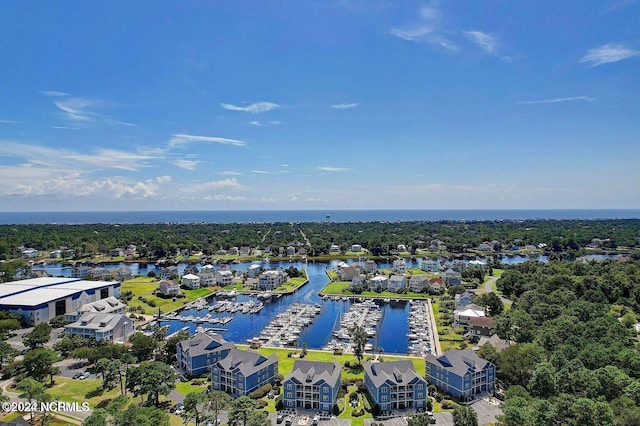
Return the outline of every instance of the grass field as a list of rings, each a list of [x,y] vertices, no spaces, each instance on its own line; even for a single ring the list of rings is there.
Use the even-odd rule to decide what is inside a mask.
[[[187,296],[184,298],[178,298],[174,300],[171,298],[163,298],[153,295],[152,292],[157,289],[158,283],[155,278],[143,277],[138,277],[122,282],[122,292],[129,291],[133,292],[133,298],[128,304],[128,306],[140,306],[145,310],[145,314],[152,315],[158,312],[158,306],[163,313],[174,310],[191,301],[206,296],[218,287],[210,288],[206,287],[193,290],[180,290]],[[148,300],[155,302],[156,306],[152,307],[138,298],[140,295]]]
[[[284,284],[278,287],[273,290],[274,293],[288,293],[292,292],[300,287],[305,284],[309,280],[305,277],[297,277],[295,278],[291,278]]]
[[[120,394],[120,390],[119,386],[107,392],[97,391],[101,387],[102,381],[98,379],[91,379],[81,380],[66,378],[59,376],[55,376],[55,385],[47,390],[47,393],[51,395],[56,400],[68,402],[88,402],[92,408],[105,399],[115,398]]]
[[[176,391],[183,395],[186,395],[193,392],[200,392],[204,391],[207,387],[208,385],[207,384],[201,385],[194,385],[190,383],[192,382],[177,382],[176,385]]]
[[[432,297],[429,294],[409,292],[401,294],[389,291],[378,292],[370,291],[365,291],[359,294],[352,293],[348,289],[351,284],[350,282],[342,281],[338,281],[334,282],[331,282],[324,287],[319,293],[323,295],[336,295],[340,296],[347,295],[369,297],[375,297],[396,299],[401,298],[422,299],[426,299]]]

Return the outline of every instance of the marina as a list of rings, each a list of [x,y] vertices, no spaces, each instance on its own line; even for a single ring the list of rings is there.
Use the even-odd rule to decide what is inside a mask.
[[[408,346],[408,353],[411,355],[424,356],[432,351],[433,335],[431,328],[432,327],[428,304],[430,302],[420,301],[412,301],[409,312],[408,321],[409,332],[406,334],[409,341]]]
[[[329,350],[342,350],[346,352],[353,352],[352,333],[355,327],[361,327],[366,333],[369,339],[375,341],[379,331],[379,326],[383,316],[379,306],[373,301],[367,300],[365,301],[352,304],[347,312],[342,315],[339,322],[339,326],[334,328],[332,332],[333,339],[322,349]],[[374,343],[368,342],[363,349],[366,351],[371,351],[375,348]]]
[[[292,303],[285,312],[276,315],[272,321],[262,331],[258,337],[247,339],[247,343],[269,346],[294,346],[299,339],[302,329],[312,324],[313,320],[321,311],[321,305],[317,304],[312,305],[299,303]]]

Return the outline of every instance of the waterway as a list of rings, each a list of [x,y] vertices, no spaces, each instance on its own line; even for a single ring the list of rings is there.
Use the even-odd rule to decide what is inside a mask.
[[[344,300],[324,300],[317,294],[328,282],[326,269],[335,268],[337,261],[329,263],[321,262],[300,263],[274,262],[263,266],[267,268],[287,268],[292,265],[298,268],[306,268],[309,282],[294,293],[264,304],[264,308],[258,314],[226,313],[218,313],[193,308],[182,311],[179,315],[201,317],[210,313],[212,317],[222,317],[231,315],[235,318],[225,325],[187,323],[175,320],[161,322],[169,327],[169,332],[172,333],[186,326],[194,334],[197,327],[225,329],[219,333],[226,339],[238,343],[246,343],[247,339],[258,336],[264,327],[266,327],[276,314],[284,312],[292,302],[322,305],[321,314],[315,317],[313,324],[303,330],[298,341],[298,346],[305,344],[310,348],[321,348],[332,339],[331,333],[342,314],[348,310],[352,302]],[[393,353],[406,354],[408,346],[407,334],[408,330],[407,320],[409,311],[409,304],[405,302],[381,303],[382,323],[375,338],[370,341],[376,349],[382,347],[385,353]],[[134,275],[146,275],[149,271],[160,272],[154,264],[118,263],[103,265],[108,268],[128,266]],[[53,276],[70,276],[71,268],[53,264],[44,266],[35,265],[33,269],[44,269]],[[530,260],[547,261],[544,255],[534,259],[516,256],[502,258],[503,263],[512,264]],[[239,271],[245,271],[251,263],[233,264],[232,269]],[[253,296],[239,295],[234,301],[243,302],[257,299]],[[420,267],[421,259],[409,261],[408,266]],[[388,263],[378,262],[379,269],[390,268]],[[188,264],[179,264],[178,268],[180,275]],[[216,300],[212,299],[209,304],[214,305]]]

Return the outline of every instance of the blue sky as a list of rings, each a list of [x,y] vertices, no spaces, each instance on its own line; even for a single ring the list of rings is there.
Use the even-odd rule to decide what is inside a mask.
[[[0,211],[43,210],[352,209],[365,208],[431,209],[640,208],[640,1],[378,1],[374,0],[107,2],[79,1],[7,1],[0,3]]]

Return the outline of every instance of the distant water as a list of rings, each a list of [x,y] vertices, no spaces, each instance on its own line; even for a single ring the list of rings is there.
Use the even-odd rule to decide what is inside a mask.
[[[640,209],[620,209],[580,210],[571,210],[310,210],[214,211],[114,211],[92,212],[0,212],[0,224],[44,224],[48,223],[71,224],[106,223],[245,223],[300,222],[326,222],[417,221],[430,221],[451,220],[455,221],[545,219],[555,220],[562,219],[621,219],[640,218]]]

